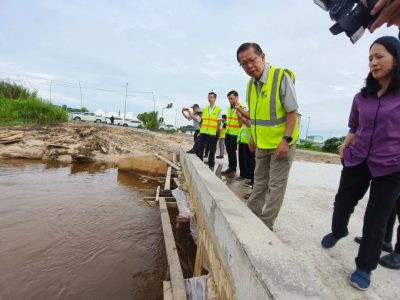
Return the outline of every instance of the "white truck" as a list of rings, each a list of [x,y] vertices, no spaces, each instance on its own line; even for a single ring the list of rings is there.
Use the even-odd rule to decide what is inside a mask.
[[[71,119],[75,121],[86,121],[90,122],[103,123],[105,122],[105,118],[104,117],[100,115],[96,115],[95,113],[88,112],[84,112],[82,113],[72,113],[70,116]]]

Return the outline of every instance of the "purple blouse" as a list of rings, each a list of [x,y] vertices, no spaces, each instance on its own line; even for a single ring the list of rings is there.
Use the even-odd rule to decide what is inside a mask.
[[[357,166],[365,160],[373,177],[377,177],[386,175],[400,171],[400,90],[394,94],[389,92],[385,94],[380,98],[369,96],[364,98],[360,92],[354,98],[350,114],[348,125],[350,129],[349,132],[355,134],[355,143],[348,148],[344,150],[343,162],[345,166]]]

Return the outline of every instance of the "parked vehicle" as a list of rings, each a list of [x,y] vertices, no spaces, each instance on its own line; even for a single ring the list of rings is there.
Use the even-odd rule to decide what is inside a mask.
[[[177,128],[173,125],[167,124],[164,124],[160,125],[159,129],[166,130],[177,130]]]
[[[123,119],[119,117],[114,117],[114,125],[119,125],[119,123],[123,121]],[[111,122],[110,117],[105,117],[105,123],[107,124],[111,124]]]
[[[119,125],[126,127],[134,127],[136,128],[140,126],[143,127],[143,125],[141,121],[139,120],[134,120],[124,119],[126,120],[122,120],[117,123]]]
[[[84,112],[82,113],[75,113],[71,114],[71,119],[75,121],[86,121],[99,123],[103,123],[105,122],[105,118],[104,117],[100,115],[96,115],[95,113],[88,112]]]

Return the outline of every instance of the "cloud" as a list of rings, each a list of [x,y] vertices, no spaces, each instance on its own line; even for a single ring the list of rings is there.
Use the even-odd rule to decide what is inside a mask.
[[[333,24],[328,15],[311,1],[298,0],[264,1],[249,2],[244,0],[221,1],[201,0],[110,1],[100,0],[95,2],[42,0],[34,1],[23,0],[19,1],[6,1],[0,16],[0,69],[15,75],[0,74],[3,79],[9,77],[38,91],[43,98],[49,98],[49,84],[53,79],[52,98],[55,103],[80,106],[80,93],[78,82],[82,82],[82,104],[92,111],[100,110],[107,112],[123,111],[125,98],[125,86],[128,81],[127,110],[134,115],[154,109],[153,94],[140,92],[154,92],[156,108],[159,112],[170,102],[174,103],[173,109],[163,111],[167,123],[187,124],[176,110],[197,103],[204,107],[207,103],[207,92],[212,89],[218,93],[217,103],[226,110],[228,103],[225,94],[234,88],[244,100],[247,77],[236,61],[236,49],[242,42],[253,41],[260,43],[271,64],[291,69],[296,74],[296,89],[301,113],[311,117],[310,132],[335,132],[346,131],[349,109],[354,95],[362,85],[368,72],[368,48],[374,39],[384,34],[397,35],[397,30],[382,28],[373,34],[366,33],[354,46],[345,35],[333,36],[328,30]]]

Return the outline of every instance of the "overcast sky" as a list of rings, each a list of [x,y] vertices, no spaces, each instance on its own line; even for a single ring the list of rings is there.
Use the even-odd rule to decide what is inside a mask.
[[[128,82],[127,111],[134,115],[153,110],[153,91],[156,108],[159,112],[171,101],[175,107],[164,111],[164,116],[169,123],[180,125],[189,124],[181,117],[180,108],[197,103],[201,106],[207,105],[207,93],[213,89],[218,95],[217,102],[225,111],[228,106],[227,92],[236,89],[244,102],[247,76],[236,61],[236,50],[241,43],[250,41],[259,43],[267,56],[267,61],[273,65],[290,69],[296,74],[296,87],[300,111],[303,115],[302,136],[305,136],[308,120],[310,116],[309,135],[319,134],[327,137],[346,134],[348,114],[354,94],[359,90],[368,72],[368,49],[373,40],[382,35],[397,35],[397,28],[380,28],[374,34],[366,33],[354,46],[345,35],[333,36],[328,30],[333,24],[327,13],[314,4],[312,0],[268,0],[261,1],[229,0],[204,0],[200,1],[166,0],[143,1],[133,0],[96,1],[58,0],[0,0],[0,78],[18,82],[38,91],[41,98],[50,99],[50,81],[52,85],[51,99],[53,103],[75,107],[80,107],[79,81],[82,88],[82,104],[91,111],[124,112],[125,88]]]

